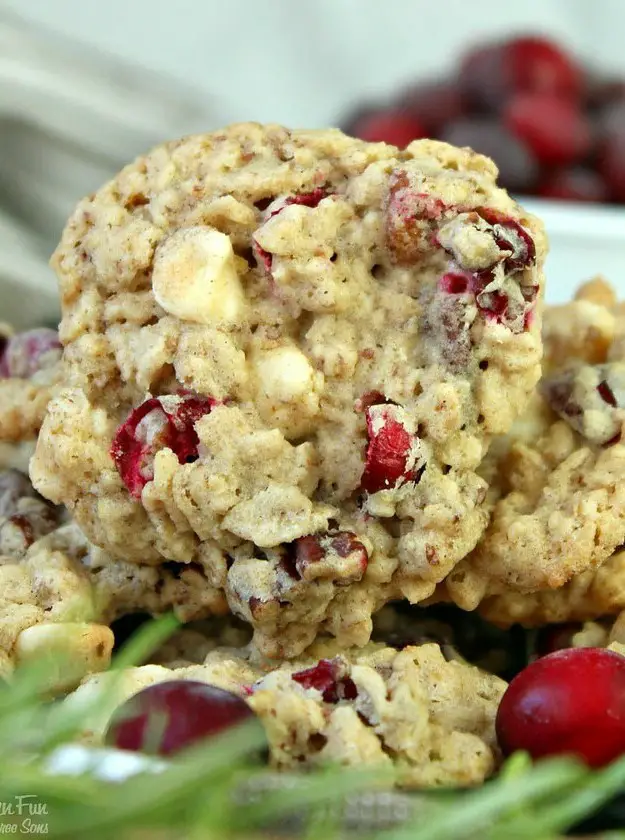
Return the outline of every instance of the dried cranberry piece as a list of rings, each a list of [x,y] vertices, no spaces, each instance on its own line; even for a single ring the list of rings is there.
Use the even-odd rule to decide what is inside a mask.
[[[473,284],[473,276],[468,272],[448,272],[439,280],[439,289],[447,294],[458,295],[472,292]]]
[[[480,216],[492,226],[497,244],[502,250],[513,252],[505,260],[504,267],[508,272],[524,268],[535,262],[536,252],[534,240],[528,231],[516,220],[492,208],[482,207],[477,210]]]
[[[194,424],[203,416],[209,413],[218,402],[210,397],[184,395],[150,398],[133,410],[127,420],[117,429],[110,452],[125,485],[133,497],[139,498],[144,487],[153,477],[153,459],[157,451],[167,447],[175,453],[180,464],[197,459],[199,441]]]
[[[492,279],[492,273],[488,271],[475,273],[456,271],[445,274],[439,281],[438,289],[452,296],[470,294],[475,297],[475,303],[480,313],[490,321],[512,328],[509,316],[509,304],[507,296],[502,290],[484,291]],[[455,342],[462,334],[459,326],[450,332],[448,338]],[[520,331],[525,328],[525,320],[520,328],[514,331]],[[463,323],[458,314],[457,321]],[[469,329],[465,323],[464,330]],[[532,300],[527,302],[532,302],[536,295],[534,294]],[[460,304],[462,308],[464,312],[464,304]]]
[[[321,200],[331,194],[326,188],[318,187],[309,192],[297,194],[272,202],[267,209],[266,214],[265,222],[277,215],[288,206],[295,205],[305,206],[311,208],[317,207]],[[271,271],[273,255],[261,247],[253,236],[252,240],[253,252],[257,259],[269,274]]]
[[[616,398],[612,390],[606,380],[602,380],[597,387],[597,391],[603,400],[609,405],[613,407],[617,407],[618,405]]]
[[[418,482],[425,468],[425,464],[421,450],[419,438],[407,428],[407,417],[402,407],[391,405],[375,405],[365,410],[369,442],[366,451],[365,467],[361,481],[362,490],[372,493],[396,487],[399,483]]]
[[[592,443],[603,446],[619,442],[621,433],[621,418],[615,410],[625,405],[625,371],[621,363],[609,363],[595,366],[584,365],[566,370],[543,379],[541,383],[541,388],[544,398],[555,412],[568,422],[570,426]]]
[[[39,328],[19,333],[10,337],[6,342],[0,358],[0,378],[29,378],[42,369],[55,363],[60,359],[62,350],[57,331],[46,328]]]
[[[305,688],[318,690],[322,695],[324,702],[333,704],[343,700],[355,700],[358,694],[356,685],[349,677],[343,674],[344,667],[341,661],[337,659],[332,660],[322,659],[314,666],[292,674],[291,678]]]
[[[356,400],[354,408],[357,413],[362,413],[364,412],[373,405],[392,403],[392,401],[387,399],[384,394],[376,390],[364,393],[361,397]]]
[[[625,657],[603,648],[577,648],[552,653],[532,663],[513,679],[501,700],[496,719],[496,732],[502,751],[507,755],[517,750],[525,750],[535,759],[547,756],[567,754],[576,756],[592,767],[602,767],[625,753]]]
[[[361,579],[367,568],[369,559],[367,549],[354,533],[347,531],[332,531],[325,533],[306,536],[298,539],[287,547],[287,560],[284,568],[292,577],[309,581],[320,578],[332,579],[339,585],[344,585]]]
[[[422,192],[412,184],[406,171],[399,170],[392,173],[389,179],[389,189],[385,207],[386,238],[388,247],[395,261],[401,264],[417,263],[433,245],[433,237],[436,227],[435,223],[443,218],[446,212],[452,210],[442,199]]]

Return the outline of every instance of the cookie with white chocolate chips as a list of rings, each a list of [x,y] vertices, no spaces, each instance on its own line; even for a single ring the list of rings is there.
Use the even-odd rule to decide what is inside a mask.
[[[0,323],[0,447],[34,439],[42,423],[47,404],[61,378],[61,346],[56,331],[48,328],[38,328],[15,334],[8,325]]]
[[[362,650],[351,650],[330,658],[318,658],[314,650],[307,651],[306,658],[271,669],[251,663],[247,649],[217,649],[209,653],[203,663],[170,668],[153,664],[126,670],[112,687],[113,674],[97,675],[87,679],[65,702],[68,709],[81,709],[98,696],[97,712],[87,719],[83,739],[99,744],[112,714],[125,700],[150,685],[175,680],[195,680],[230,691],[246,701],[266,728],[270,766],[279,770],[294,771],[331,763],[356,767],[395,768],[398,784],[406,788],[477,785],[494,772],[500,758],[495,740],[494,723],[498,705],[507,683],[468,664],[446,661],[436,643],[405,648],[401,651],[371,643]]]
[[[211,584],[224,590],[233,611],[254,625],[256,646],[268,657],[295,657],[324,629],[346,645],[367,643],[371,630],[371,613],[392,597],[422,601],[475,544],[485,525],[485,482],[475,473],[492,435],[507,431],[538,379],[544,237],[541,225],[496,185],[497,168],[486,157],[433,141],[417,141],[404,150],[348,138],[338,131],[289,131],[280,127],[245,124],[157,147],[76,208],[52,261],[60,280],[66,388],[51,404],[30,473],[45,496],[68,506],[90,539],[118,557],[139,563],[192,562],[207,570]]]
[[[202,568],[194,564],[167,563],[156,566],[128,563],[112,558],[102,550],[90,544],[74,523],[63,524],[61,512],[39,497],[25,476],[14,470],[0,472],[0,673],[10,672],[14,666],[51,651],[66,655],[72,660],[71,667],[59,673],[54,688],[71,688],[87,673],[108,667],[114,636],[107,625],[121,617],[138,613],[156,615],[171,611],[183,622],[226,614],[228,610],[223,592],[210,584]]]
[[[546,315],[546,373],[527,411],[510,433],[506,446],[499,446],[500,458],[491,482],[499,496],[489,527],[475,550],[452,571],[444,586],[448,595],[463,608],[472,609],[484,600],[482,611],[490,619],[506,625],[517,621],[528,624],[601,616],[617,587],[610,585],[601,567],[625,541],[625,439],[621,436],[625,417],[625,367],[617,339],[624,320],[606,283],[596,282],[581,289],[579,297],[570,304]],[[568,331],[571,354],[566,354],[566,323],[585,324],[586,345],[574,330]]]

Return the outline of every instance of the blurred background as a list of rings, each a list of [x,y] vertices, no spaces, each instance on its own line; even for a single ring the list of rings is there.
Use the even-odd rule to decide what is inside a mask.
[[[28,307],[48,312],[54,304],[54,281],[46,264],[65,220],[78,199],[102,183],[132,157],[161,140],[239,120],[277,121],[293,127],[337,125],[364,138],[405,144],[418,136],[435,136],[491,154],[499,164],[503,183],[543,215],[552,238],[551,297],[562,298],[580,280],[599,270],[625,285],[625,6],[624,0],[473,0],[317,0],[313,2],[232,0],[106,0],[0,0],[0,316],[19,320],[25,286],[36,292]]]

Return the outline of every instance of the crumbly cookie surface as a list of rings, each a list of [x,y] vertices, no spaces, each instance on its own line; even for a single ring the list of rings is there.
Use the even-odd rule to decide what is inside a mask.
[[[499,760],[493,728],[497,707],[507,683],[470,665],[446,661],[436,643],[399,650],[371,643],[363,649],[348,651],[331,658],[316,659],[311,649],[310,658],[284,664],[269,671],[251,663],[247,649],[216,649],[208,654],[203,664],[172,668],[150,665],[127,670],[119,681],[106,709],[101,708],[88,722],[87,741],[98,742],[115,707],[141,689],[164,680],[186,679],[203,681],[243,696],[259,717],[267,732],[270,765],[280,770],[297,770],[330,762],[351,766],[395,766],[399,784],[406,787],[478,785],[493,772]],[[97,675],[88,679],[65,703],[81,708],[110,681],[112,675]]]
[[[598,281],[583,287],[577,300],[546,315],[546,374],[526,413],[513,428],[492,480],[499,497],[488,529],[473,553],[453,570],[445,584],[446,591],[459,605],[472,610],[486,597],[485,614],[501,623],[508,608],[511,620],[556,620],[569,609],[577,615],[572,603],[586,603],[586,618],[597,614],[592,596],[578,598],[578,593],[592,586],[593,574],[625,540],[625,443],[622,439],[622,425],[625,418],[625,370],[616,341],[621,321],[609,286]],[[586,323],[585,341],[569,325]],[[572,347],[569,355],[566,351],[566,334]]]
[[[253,624],[257,649],[271,657],[296,657],[323,629],[347,645],[367,643],[371,630],[371,613],[392,597],[421,602],[475,544],[486,523],[485,482],[476,472],[492,435],[507,431],[539,377],[542,271],[545,243],[541,226],[496,185],[496,168],[487,158],[432,141],[416,141],[405,150],[353,140],[336,131],[305,132],[247,124],[161,146],[125,169],[115,180],[77,206],[54,258],[62,297],[65,390],[51,402],[31,470],[37,488],[51,500],[66,503],[91,540],[123,560],[157,565],[165,561],[199,564],[214,587],[225,591],[231,610]]]

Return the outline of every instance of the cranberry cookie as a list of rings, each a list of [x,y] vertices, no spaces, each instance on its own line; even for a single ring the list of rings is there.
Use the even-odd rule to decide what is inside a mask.
[[[63,653],[71,658],[74,667],[55,683],[55,687],[60,689],[74,686],[85,674],[108,667],[114,636],[107,625],[119,617],[136,613],[161,614],[171,610],[184,622],[227,613],[227,606],[223,592],[210,585],[202,569],[196,565],[169,563],[154,566],[126,563],[110,557],[102,550],[90,544],[74,523],[64,523],[64,512],[43,499],[34,491],[26,476],[15,470],[0,471],[0,673],[10,672],[15,664],[22,664],[50,651]]]
[[[61,346],[56,330],[40,328],[14,334],[8,325],[0,324],[0,446],[34,439],[42,423],[48,401],[61,377]],[[8,455],[3,459],[9,461]]]
[[[331,763],[358,767],[367,766],[394,767],[402,787],[463,786],[479,784],[493,772],[499,759],[494,732],[494,719],[506,682],[469,665],[445,659],[436,643],[406,648],[401,651],[371,643],[364,648],[328,658],[316,658],[312,649],[309,658],[268,671],[251,663],[248,649],[218,649],[208,654],[204,664],[170,668],[154,664],[126,670],[112,687],[116,674],[96,675],[86,680],[65,702],[69,708],[82,709],[106,688],[106,705],[100,697],[96,712],[88,717],[84,739],[98,743],[113,712],[122,702],[147,686],[170,680],[193,680],[211,684],[244,698],[263,723],[268,739],[270,765],[279,770],[294,770]]]
[[[270,657],[295,657],[324,629],[345,645],[365,645],[371,633],[371,613],[392,597],[421,602],[474,546],[486,523],[485,483],[476,472],[492,435],[506,432],[539,378],[542,275],[545,241],[542,226],[497,186],[495,164],[474,152],[433,141],[415,141],[406,150],[354,140],[337,131],[293,131],[245,123],[210,135],[191,137],[156,148],[76,208],[53,259],[62,293],[65,388],[51,403],[32,466],[34,484],[47,498],[67,504],[90,539],[118,558],[144,564],[195,563],[206,571],[210,584],[225,591],[232,611],[254,625],[256,646]]]
[[[623,319],[605,284],[584,287],[579,299],[546,315],[546,373],[524,417],[515,426],[497,466],[493,484],[499,494],[490,525],[474,552],[454,569],[445,583],[447,593],[462,607],[473,610],[486,596],[485,615],[502,623],[508,609],[510,622],[562,620],[567,614],[581,615],[572,605],[578,603],[583,617],[593,617],[607,610],[604,596],[577,595],[592,588],[593,574],[625,540],[625,440],[621,439],[625,414],[625,363],[621,361],[619,336]],[[602,303],[588,302],[588,294],[602,289]],[[570,326],[585,324],[585,342]],[[571,353],[566,353],[566,335],[570,335]],[[599,580],[606,579],[601,570]]]

